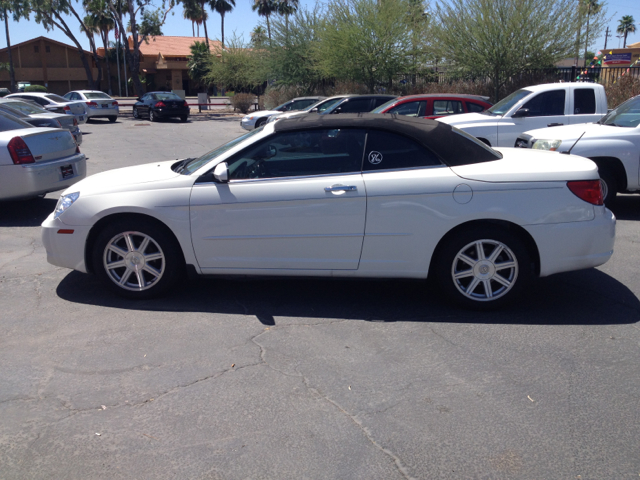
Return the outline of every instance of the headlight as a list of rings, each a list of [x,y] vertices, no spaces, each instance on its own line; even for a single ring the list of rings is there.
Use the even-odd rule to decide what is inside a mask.
[[[251,120],[255,117],[251,116],[246,116],[242,119],[245,120]]]
[[[80,194],[79,192],[73,192],[75,193],[68,194],[60,197],[54,211],[54,219],[56,219],[78,199]]]
[[[562,140],[539,139],[535,141],[532,148],[535,149],[545,150],[552,151],[556,151],[562,143]]]

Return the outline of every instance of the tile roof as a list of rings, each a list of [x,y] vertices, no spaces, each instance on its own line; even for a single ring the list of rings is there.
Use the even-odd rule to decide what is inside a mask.
[[[190,46],[196,41],[205,42],[205,37],[169,36],[156,36],[154,37],[148,37],[147,42],[140,43],[140,52],[146,56],[157,56],[159,52],[165,57],[169,56],[186,57],[191,55]],[[209,39],[209,46],[212,51],[220,46],[220,42],[215,40]],[[129,37],[129,44],[133,47],[132,37]]]

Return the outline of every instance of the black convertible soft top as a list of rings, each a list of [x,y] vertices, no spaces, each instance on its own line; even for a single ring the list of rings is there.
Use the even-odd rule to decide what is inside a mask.
[[[501,154],[485,145],[480,141],[449,125],[433,120],[422,119],[393,114],[383,114],[361,113],[355,114],[321,115],[316,114],[298,115],[277,120],[274,127],[276,132],[307,129],[332,128],[354,128],[384,130],[408,136],[435,153],[447,166],[457,166],[498,160],[502,158]]]

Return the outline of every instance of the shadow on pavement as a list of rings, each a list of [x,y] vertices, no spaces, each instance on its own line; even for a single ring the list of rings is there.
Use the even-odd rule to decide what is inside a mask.
[[[35,199],[23,201],[4,202],[0,203],[0,227],[32,227],[39,226],[55,208],[58,199],[44,198],[39,198]]]
[[[595,325],[636,323],[640,318],[640,302],[628,288],[613,278],[595,269],[556,275],[535,282],[530,291],[516,304],[497,312],[473,312],[451,306],[442,300],[438,289],[424,281],[402,280],[358,280],[279,278],[244,278],[196,279],[171,295],[153,300],[135,301],[121,298],[104,289],[96,277],[74,272],[66,276],[57,287],[58,297],[71,302],[130,310],[249,315],[254,316],[264,325],[276,325],[276,317],[333,318],[388,322],[433,322],[501,324],[562,324]]]

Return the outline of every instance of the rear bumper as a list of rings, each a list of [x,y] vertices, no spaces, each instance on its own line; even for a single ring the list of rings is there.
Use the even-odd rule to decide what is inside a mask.
[[[75,140],[77,145],[79,146],[82,144],[83,138],[82,132],[80,131],[79,127],[74,127],[72,128],[71,132]]]
[[[119,114],[119,107],[115,107],[105,108],[101,108],[87,107],[87,114],[88,118],[98,118],[117,117]]]
[[[0,200],[16,200],[29,198],[64,189],[72,185],[86,177],[86,158],[84,154],[77,154],[57,160],[23,165],[0,165]],[[72,166],[74,174],[72,177],[62,178],[61,167]]]
[[[604,207],[595,207],[595,218],[589,221],[525,226],[526,230],[531,234],[537,244],[540,256],[540,276],[542,277],[557,273],[595,267],[606,263],[612,255],[614,247],[616,219],[612,212]]]
[[[73,269],[84,273],[88,273],[85,262],[85,249],[86,241],[92,226],[69,226],[63,223],[59,218],[54,220],[52,212],[43,223],[41,232],[43,244],[47,253],[47,260],[50,264],[61,267]],[[58,233],[62,230],[67,233]]]
[[[152,108],[154,114],[159,118],[169,118],[176,117],[189,116],[190,112],[190,109],[186,107],[172,108],[166,107],[161,108]]]

